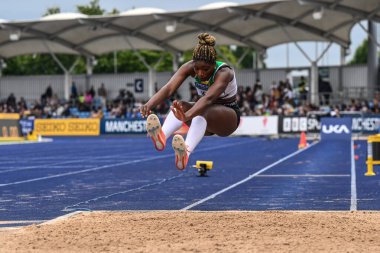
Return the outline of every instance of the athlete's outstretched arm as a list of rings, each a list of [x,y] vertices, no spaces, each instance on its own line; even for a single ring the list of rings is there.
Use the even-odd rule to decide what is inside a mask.
[[[140,107],[140,111],[143,117],[149,116],[148,115],[152,112],[150,111],[167,98],[169,98],[180,86],[187,77],[193,73],[193,69],[191,63],[192,62],[187,62],[179,68],[177,72],[173,75],[166,85],[161,88],[154,96],[150,98],[148,102]]]

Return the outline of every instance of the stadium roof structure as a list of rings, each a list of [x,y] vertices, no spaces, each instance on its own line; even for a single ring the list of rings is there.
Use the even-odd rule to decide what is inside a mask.
[[[345,48],[349,48],[351,28],[359,21],[366,20],[380,21],[380,4],[378,0],[359,1],[355,0],[274,0],[256,1],[251,4],[237,5],[233,3],[227,4],[214,4],[195,10],[172,12],[151,8],[130,10],[119,15],[106,16],[66,15],[60,15],[29,21],[0,21],[0,58],[10,58],[18,55],[38,53],[60,53],[93,56],[119,50],[131,49],[136,50],[143,49],[167,51],[177,53],[193,48],[197,41],[195,36],[201,32],[208,32],[216,36],[218,45],[238,45],[263,50],[279,44],[298,41],[329,41],[337,44]]]

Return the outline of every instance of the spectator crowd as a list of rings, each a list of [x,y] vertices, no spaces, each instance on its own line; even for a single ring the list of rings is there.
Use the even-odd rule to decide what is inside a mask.
[[[133,93],[125,89],[121,89],[116,97],[110,98],[103,82],[96,92],[93,86],[84,93],[78,91],[74,81],[71,87],[71,95],[68,101],[59,98],[50,85],[46,89],[39,99],[31,102],[28,102],[22,97],[17,100],[16,95],[12,93],[5,99],[0,102],[0,113],[19,113],[22,118],[65,118],[69,117],[84,118],[137,118],[141,117],[138,108],[145,102],[136,99]],[[241,112],[242,116],[278,115],[293,116],[305,116],[311,111],[319,111],[328,112],[335,116],[339,116],[341,112],[380,113],[380,93],[376,93],[373,99],[369,100],[365,100],[351,99],[348,103],[334,104],[331,101],[331,86],[321,78],[319,83],[320,101],[320,105],[314,105],[308,102],[308,91],[306,81],[302,76],[296,88],[287,80],[272,83],[270,89],[270,93],[265,93],[260,80],[256,80],[254,85],[245,87],[241,86],[238,87],[237,99]],[[169,111],[171,103],[175,99],[181,99],[180,95],[177,93],[170,98],[158,105],[155,111],[158,114],[164,115]],[[199,98],[194,87],[189,83],[191,101],[197,101]]]

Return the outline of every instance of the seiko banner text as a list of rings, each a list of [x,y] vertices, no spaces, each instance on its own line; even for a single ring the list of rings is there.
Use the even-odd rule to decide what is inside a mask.
[[[96,136],[100,134],[100,119],[36,119],[34,123],[34,130],[36,134],[44,136]]]

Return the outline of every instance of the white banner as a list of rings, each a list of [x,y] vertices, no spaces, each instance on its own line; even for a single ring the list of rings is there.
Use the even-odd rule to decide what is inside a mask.
[[[233,135],[273,135],[278,134],[278,116],[242,116],[241,119],[239,126],[235,132],[234,131]]]

